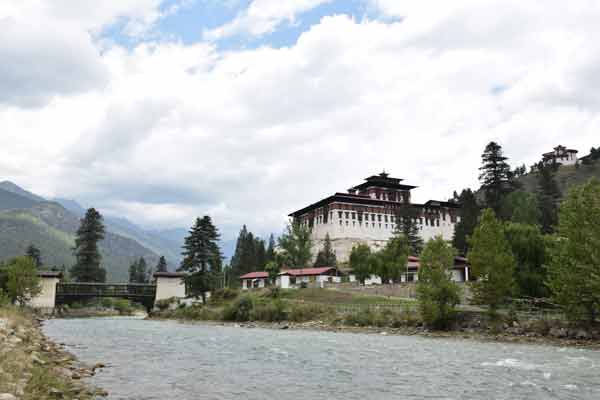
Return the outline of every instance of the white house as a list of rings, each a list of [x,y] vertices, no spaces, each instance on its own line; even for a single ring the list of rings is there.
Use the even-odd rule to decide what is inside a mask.
[[[242,289],[245,290],[255,288],[263,288],[267,286],[269,275],[266,271],[258,271],[257,272],[253,272],[240,276],[241,284]]]
[[[550,165],[554,164],[563,165],[575,165],[578,163],[578,159],[577,155],[578,151],[574,149],[569,149],[562,145],[558,145],[552,152],[544,153],[542,161],[544,165]]]
[[[290,269],[281,272],[278,276],[276,281],[276,285],[281,288],[287,289],[288,288],[313,287],[324,287],[325,283],[340,283],[341,279],[335,267],[323,267],[321,268]]]

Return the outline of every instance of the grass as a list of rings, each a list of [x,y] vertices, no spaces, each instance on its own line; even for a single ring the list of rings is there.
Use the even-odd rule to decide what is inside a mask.
[[[411,302],[405,299],[381,296],[367,295],[368,294],[346,292],[338,290],[332,289],[307,288],[305,289],[297,289],[281,290],[281,298],[290,300],[303,301],[319,303],[323,303],[327,305],[374,305],[378,304],[397,305],[404,305]]]

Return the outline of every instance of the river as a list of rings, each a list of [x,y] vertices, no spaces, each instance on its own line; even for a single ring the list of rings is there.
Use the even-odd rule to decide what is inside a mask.
[[[361,399],[600,399],[600,351],[544,346],[480,342],[469,340],[322,332],[314,331],[253,329],[125,318],[100,318],[96,319],[54,319],[45,323],[44,332],[56,342],[61,342],[82,361],[90,363],[103,362],[110,366],[91,378],[91,383],[109,391],[109,399],[147,400],[248,399]]]

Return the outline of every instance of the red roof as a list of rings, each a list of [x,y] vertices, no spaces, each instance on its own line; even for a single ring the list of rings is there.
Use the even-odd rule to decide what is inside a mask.
[[[268,272],[262,271],[257,271],[255,272],[248,273],[239,277],[241,278],[239,279],[251,279],[264,278],[268,278],[269,275]]]
[[[284,275],[303,276],[322,275],[336,269],[333,267],[323,267],[319,268],[312,268],[296,269],[292,269],[286,270],[281,272],[280,275]]]

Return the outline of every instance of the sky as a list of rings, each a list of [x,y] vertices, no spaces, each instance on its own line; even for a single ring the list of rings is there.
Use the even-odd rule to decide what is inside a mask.
[[[418,187],[413,192],[413,201],[443,200],[465,187],[476,187],[481,151],[490,140],[499,141],[513,166],[533,163],[559,143],[579,150],[582,156],[600,141],[600,1],[590,0],[527,2],[515,0],[207,0],[1,0],[0,9],[0,180],[7,179],[44,196],[70,198],[109,214],[124,216],[150,229],[189,227],[196,216],[211,215],[226,240],[235,237],[242,224],[260,235],[282,232],[288,214],[384,170]]]

